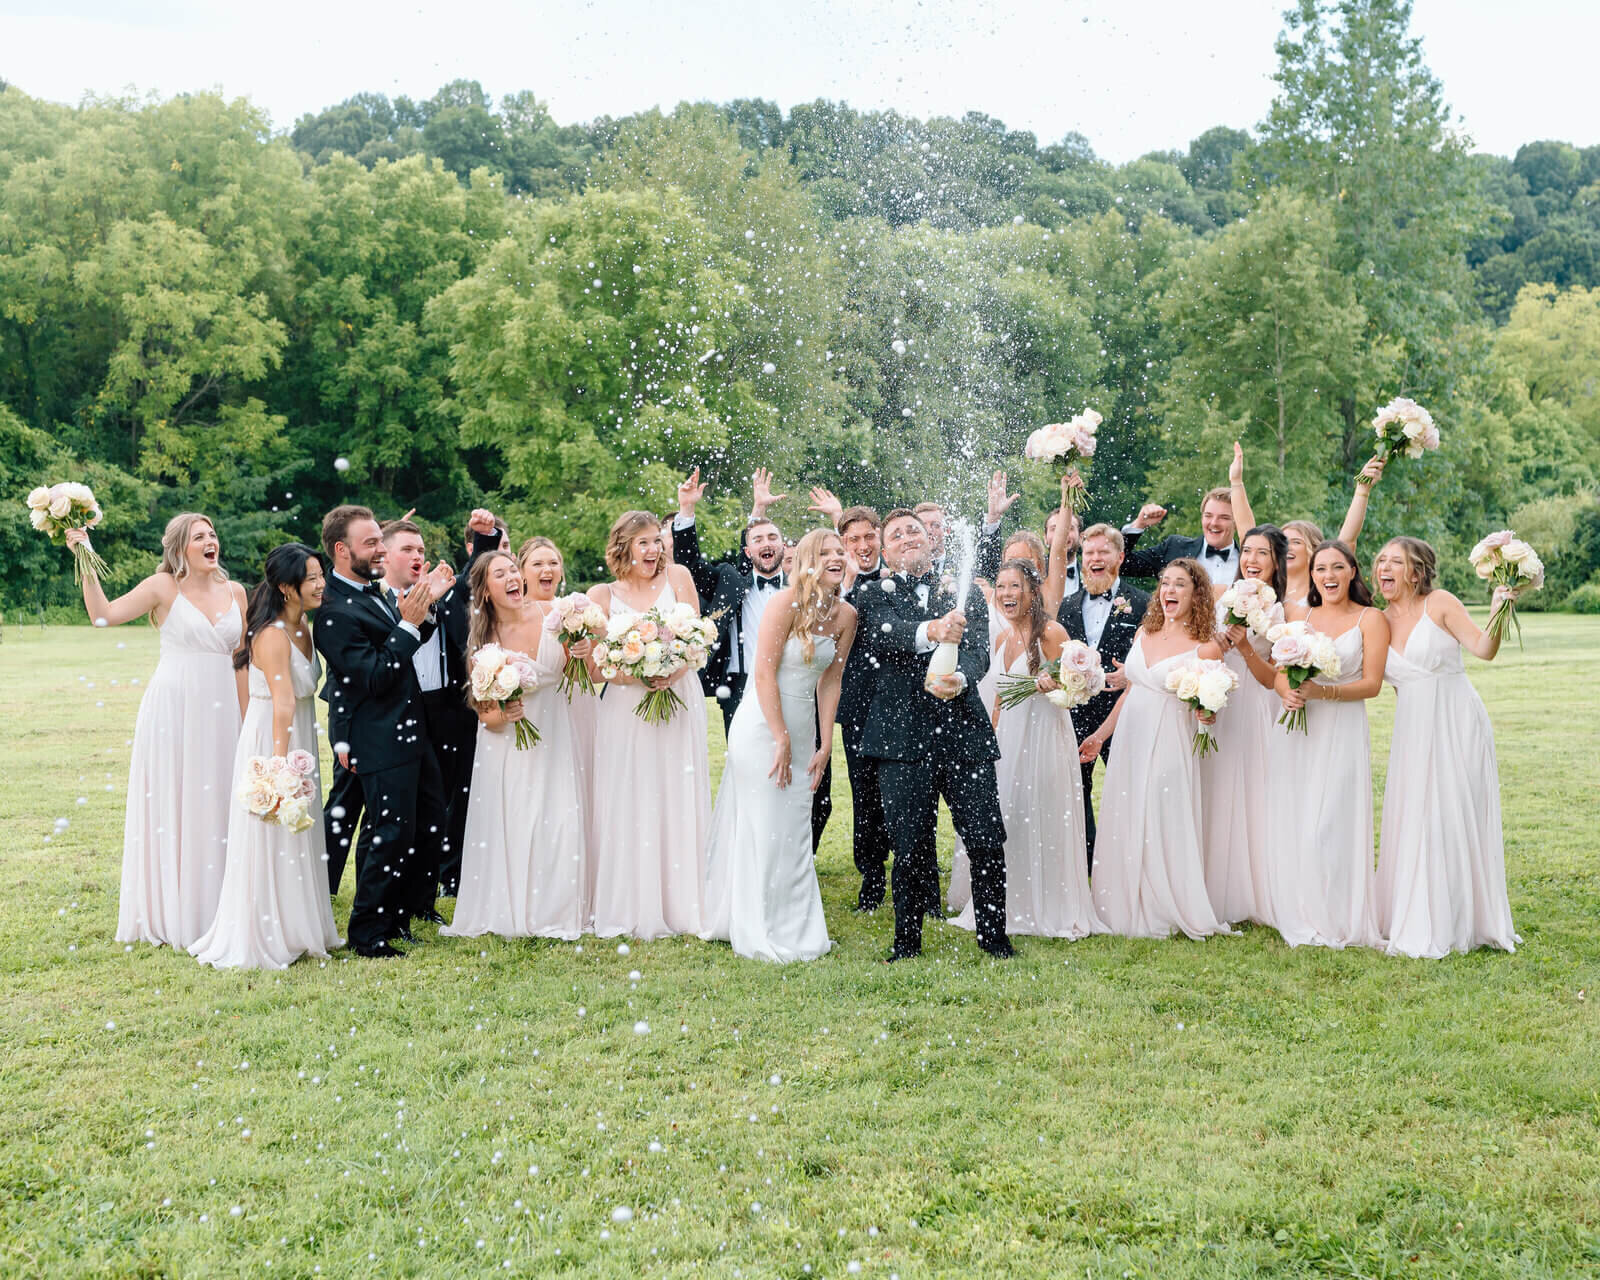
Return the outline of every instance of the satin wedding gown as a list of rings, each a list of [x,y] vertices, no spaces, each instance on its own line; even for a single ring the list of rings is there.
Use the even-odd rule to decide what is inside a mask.
[[[538,652],[532,657],[540,685],[523,699],[526,720],[538,729],[541,741],[521,751],[516,747],[514,726],[478,727],[465,827],[460,886],[454,917],[439,936],[543,937],[570,940],[580,937],[586,918],[587,887],[585,830],[576,744],[568,704],[559,684],[565,653],[556,637],[541,628]]]
[[[159,630],[160,658],[140,703],[131,752],[116,940],[186,948],[207,931],[216,915],[224,874],[232,803],[233,761],[241,724],[232,656],[240,641],[243,623],[236,602],[215,624],[180,591]]]
[[[702,938],[728,940],[738,955],[778,963],[816,959],[830,949],[811,844],[811,798],[805,767],[816,748],[816,687],[837,652],[832,637],[815,636],[813,655],[807,662],[800,638],[792,636],[785,643],[776,676],[783,717],[791,743],[791,783],[781,790],[768,775],[776,747],[752,681],[728,729],[726,765],[714,812],[706,864],[706,890]]]
[[[1520,940],[1513,927],[1506,886],[1498,771],[1492,728],[1486,709],[1464,670],[1460,645],[1424,611],[1401,652],[1389,649],[1384,676],[1398,691],[1385,793],[1377,877],[1377,915],[1388,953],[1433,958],[1486,945],[1512,951]]]
[[[649,724],[633,713],[647,690],[641,685],[608,684],[596,710],[595,749],[595,820],[590,849],[594,860],[593,932],[600,937],[627,935],[644,940],[700,931],[710,809],[707,713],[696,674],[686,670],[672,685],[686,705],[664,724]],[[612,592],[611,616],[640,614]],[[663,587],[655,603],[666,609],[676,602],[670,583]]]
[[[296,833],[251,814],[237,798],[250,758],[274,756],[272,699],[266,675],[253,665],[248,670],[250,701],[232,759],[226,867],[215,917],[208,931],[188,948],[200,962],[219,968],[284,969],[304,954],[326,959],[330,950],[342,946],[331,911],[323,821],[320,761],[313,777],[312,824]],[[309,659],[291,644],[290,675],[296,704],[288,748],[319,755],[314,693],[322,670],[314,652]]]
[[[1199,763],[1204,800],[1202,845],[1206,884],[1215,916],[1225,922],[1272,923],[1267,875],[1270,840],[1268,810],[1274,749],[1282,745],[1271,735],[1283,733],[1274,723],[1283,706],[1274,691],[1259,684],[1238,652],[1230,650],[1223,659],[1240,683],[1210,731],[1219,748]],[[1265,658],[1270,652],[1270,643],[1252,635],[1245,639]]]
[[[1081,772],[1078,766],[1078,746],[1069,711],[1052,705],[1044,695],[1033,695],[1019,705],[1000,711],[996,734],[1001,756],[996,766],[997,788],[1007,836],[1005,845],[1007,930],[1009,934],[1077,939],[1106,930],[1094,912],[1083,854],[1085,839]],[[1003,642],[995,648],[988,678],[991,707],[1000,675],[1028,675],[1027,652],[1019,653],[1008,669],[1001,660]],[[976,929],[971,895],[954,925],[969,930]]]
[[[1196,939],[1228,930],[1215,916],[1206,889],[1201,850],[1202,812],[1199,767],[1191,745],[1198,726],[1193,710],[1165,689],[1167,670],[1194,657],[1194,649],[1184,650],[1149,667],[1144,656],[1145,634],[1141,628],[1123,670],[1130,684],[1116,724],[1096,840],[1092,880],[1095,909],[1108,931],[1121,936],[1167,938],[1176,930]]]
[[[1275,927],[1289,946],[1316,945],[1333,947],[1382,945],[1376,919],[1370,741],[1366,701],[1314,701],[1307,703],[1307,733],[1273,727],[1280,738],[1280,772],[1273,778],[1273,842],[1268,874]],[[1362,677],[1363,641],[1359,620],[1333,641],[1340,661],[1340,676],[1330,680],[1314,677],[1314,682],[1325,686],[1346,685]]]

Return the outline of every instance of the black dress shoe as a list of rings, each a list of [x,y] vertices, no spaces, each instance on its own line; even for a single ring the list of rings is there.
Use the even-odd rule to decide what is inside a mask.
[[[386,940],[391,942],[398,940],[411,944],[415,944],[417,940],[408,925],[390,934]]]
[[[986,942],[979,942],[980,949],[993,958],[1002,959],[1011,958],[1015,954],[1013,946],[1007,937],[1003,936],[997,940]]]
[[[882,905],[883,900],[881,895],[875,899],[870,899],[864,895],[858,898],[858,902],[851,908],[852,912],[858,914],[870,914],[879,910]]]
[[[885,964],[892,964],[900,960],[919,957],[921,953],[920,946],[913,948],[904,947],[897,943],[890,950],[885,960]]]
[[[863,881],[854,910],[859,913],[869,913],[877,910],[882,906],[885,896],[885,885],[881,882]]]
[[[443,926],[448,923],[436,909],[430,908],[414,914],[413,919]]]
[[[367,958],[394,958],[404,956],[404,952],[395,948],[386,941],[382,941],[375,943],[354,943],[349,947],[355,954]]]

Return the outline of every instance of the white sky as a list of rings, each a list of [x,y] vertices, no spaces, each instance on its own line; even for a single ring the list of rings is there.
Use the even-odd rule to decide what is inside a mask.
[[[1272,98],[1273,45],[1287,0],[968,0],[539,0],[397,0],[280,0],[275,6],[226,0],[0,0],[0,75],[35,96],[72,103],[88,92],[220,90],[262,104],[278,127],[362,90],[424,98],[453,78],[478,79],[493,96],[531,88],[563,124],[692,99],[767,98],[785,108],[823,96],[864,109],[891,107],[920,116],[982,110],[1049,142],[1078,129],[1104,158],[1121,162],[1153,149],[1179,148],[1212,124],[1254,127]],[[1584,146],[1600,141],[1600,113],[1592,99],[1593,51],[1600,47],[1600,2],[1571,0],[1416,0],[1413,25],[1449,102],[1480,149],[1510,156],[1523,141],[1558,137]]]

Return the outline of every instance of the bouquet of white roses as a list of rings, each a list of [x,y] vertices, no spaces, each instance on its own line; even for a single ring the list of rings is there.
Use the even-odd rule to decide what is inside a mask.
[[[1030,433],[1024,449],[1024,456],[1029,460],[1071,464],[1079,460],[1086,461],[1094,456],[1097,442],[1096,432],[1103,419],[1094,409],[1086,409],[1066,423],[1047,424]],[[1082,511],[1087,503],[1086,490],[1080,486],[1072,488],[1070,501],[1074,510]]]
[[[585,638],[598,641],[606,635],[607,621],[605,613],[581,591],[556,599],[545,620],[545,629],[555,635],[567,648]],[[570,704],[575,689],[592,695],[596,688],[584,659],[572,656],[569,651],[563,670],[560,686]]]
[[[1372,423],[1376,439],[1377,454],[1386,462],[1402,451],[1411,459],[1419,459],[1424,452],[1439,449],[1440,433],[1428,411],[1408,398],[1398,397],[1377,411]]]
[[[473,654],[469,664],[469,686],[473,699],[481,704],[497,703],[503,710],[509,702],[520,699],[538,689],[539,677],[533,663],[525,654],[493,644],[485,644]],[[517,749],[524,749],[540,742],[538,728],[525,718],[515,721],[515,744]]]
[[[62,482],[51,486],[34,487],[26,499],[33,528],[47,534],[53,542],[61,543],[69,529],[91,529],[100,523],[103,513],[89,486],[74,482]],[[76,580],[81,582],[85,572],[102,580],[110,574],[107,564],[88,542],[84,541],[72,547]]]
[[[1227,706],[1228,697],[1238,686],[1238,679],[1234,672],[1219,660],[1194,658],[1169,670],[1165,681],[1167,690],[1196,711],[1214,715]],[[1192,741],[1192,752],[1203,758],[1217,749],[1216,742],[1211,736],[1206,725],[1201,723]]]
[[[1283,614],[1272,586],[1263,579],[1239,578],[1224,591],[1218,601],[1220,624],[1225,628],[1236,624],[1244,626],[1255,635],[1265,637],[1272,627],[1283,621]]]
[[[283,756],[253,756],[247,761],[245,779],[238,796],[247,811],[270,823],[279,824],[295,834],[313,826],[314,819],[310,811],[314,790],[315,759],[308,750],[296,749]]]
[[[603,639],[596,644],[592,656],[607,681],[625,675],[645,685],[656,679],[669,679],[685,668],[703,670],[716,637],[716,625],[712,619],[699,616],[689,604],[680,602],[668,608],[654,607],[642,615],[626,614],[609,618]],[[671,687],[649,688],[634,712],[648,723],[666,723],[685,703]]]
[[[1341,665],[1334,642],[1331,638],[1313,629],[1307,621],[1297,620],[1284,623],[1271,629],[1267,636],[1272,641],[1271,660],[1285,675],[1291,688],[1296,690],[1307,680],[1319,675],[1332,679],[1339,676]],[[1285,710],[1276,722],[1285,725],[1287,731],[1307,732],[1306,709],[1302,707],[1295,710]]]
[[[1054,706],[1068,710],[1082,705],[1106,688],[1106,683],[1099,652],[1080,641],[1067,640],[1058,660],[1045,660],[1041,665],[1040,675],[1048,675],[1059,687],[1043,694]],[[1012,708],[1039,692],[1038,677],[1031,675],[1002,675],[997,684],[997,699],[1002,709]]]
[[[1530,545],[1508,530],[1500,530],[1486,536],[1469,552],[1469,559],[1479,577],[1494,586],[1510,589],[1512,596],[1496,607],[1490,618],[1487,629],[1492,638],[1502,639],[1508,626],[1515,627],[1520,647],[1520,625],[1515,618],[1515,600],[1526,591],[1543,589],[1544,567],[1540,558]]]

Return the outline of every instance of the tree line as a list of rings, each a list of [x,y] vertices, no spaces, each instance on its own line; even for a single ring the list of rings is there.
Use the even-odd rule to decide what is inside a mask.
[[[987,471],[1005,465],[1025,485],[1024,518],[1040,523],[1054,480],[1020,462],[1028,431],[1090,405],[1103,414],[1090,515],[1122,521],[1148,496],[1190,520],[1240,438],[1257,512],[1336,526],[1377,405],[1400,393],[1428,405],[1446,435],[1441,452],[1389,469],[1373,505],[1372,539],[1404,529],[1438,544],[1454,586],[1468,586],[1463,551],[1487,530],[1510,523],[1535,543],[1552,571],[1542,604],[1600,608],[1600,147],[1531,141],[1509,159],[1471,152],[1397,0],[1302,0],[1278,37],[1277,97],[1255,128],[1213,127],[1179,150],[1110,165],[1078,133],[1049,144],[980,112],[927,120],[822,101],[790,107],[749,99],[563,125],[528,91],[493,100],[476,82],[455,81],[424,102],[361,93],[278,132],[248,100],[93,98],[69,108],[0,86],[0,488],[0,541],[10,565],[0,602],[15,610],[71,601],[65,558],[30,530],[19,498],[36,483],[65,476],[89,481],[108,511],[97,541],[125,580],[149,570],[165,518],[187,508],[214,516],[230,563],[248,575],[278,540],[313,537],[319,512],[341,500],[365,501],[385,516],[414,507],[440,551],[457,545],[461,512],[488,503],[522,533],[554,536],[581,582],[599,577],[605,528],[621,508],[669,509],[678,476],[698,464],[714,486],[702,524],[714,551],[737,536],[752,468],[770,465],[793,494],[814,482],[880,507],[929,496],[977,509]],[[794,498],[777,515],[795,533],[811,519]]]

